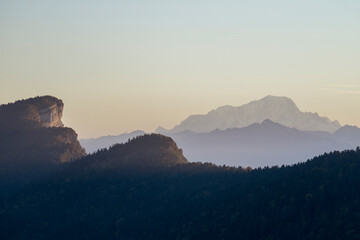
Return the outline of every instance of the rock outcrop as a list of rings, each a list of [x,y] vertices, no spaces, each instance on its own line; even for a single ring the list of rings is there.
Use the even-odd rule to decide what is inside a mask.
[[[64,127],[64,126],[61,120],[63,112],[63,105],[62,101],[59,101],[59,102],[52,105],[44,109],[42,109],[38,112],[40,117],[41,124],[45,127]]]
[[[51,96],[44,96],[40,97],[37,97],[24,100],[20,100],[15,102],[0,106],[0,128],[23,129],[27,128],[56,127],[64,127],[64,126],[61,120],[63,112],[64,105],[62,100],[56,98]]]
[[[37,97],[0,106],[0,188],[4,185],[13,185],[17,183],[23,183],[47,174],[55,169],[58,164],[75,160],[87,155],[77,139],[77,134],[73,129],[65,127],[61,121],[64,104],[61,100],[50,96],[43,97]]]

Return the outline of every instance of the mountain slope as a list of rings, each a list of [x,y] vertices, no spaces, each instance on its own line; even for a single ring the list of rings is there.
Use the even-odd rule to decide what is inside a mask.
[[[115,136],[105,136],[97,138],[87,139],[81,139],[79,140],[80,144],[84,147],[87,153],[92,153],[98,150],[103,148],[107,148],[114,144],[119,143],[124,143],[130,139],[145,134],[145,132],[140,130],[138,130],[130,133],[126,133]]]
[[[188,131],[167,135],[173,138],[184,151],[184,155],[191,161],[210,162],[218,165],[262,167],[267,166],[294,164],[311,158],[311,157],[335,150],[342,150],[356,147],[349,143],[338,141],[332,134],[324,132],[310,132],[300,131],[294,128],[289,128],[270,120],[266,120],[261,123],[255,123],[247,127],[222,130],[216,130],[209,133],[195,133]]]
[[[231,239],[291,239],[300,240],[311,239],[316,240],[359,239],[360,235],[360,177],[360,148],[356,151],[335,152],[317,157],[310,161],[290,167],[278,167],[252,170],[216,167],[202,164],[183,164],[151,174],[128,175],[115,169],[75,176],[68,171],[28,187],[5,199],[0,199],[0,239],[7,239]]]
[[[79,172],[86,171],[100,171],[106,169],[115,169],[119,171],[128,171],[128,169],[137,170],[146,170],[173,166],[180,164],[188,163],[187,159],[183,156],[182,151],[171,138],[158,134],[146,135],[138,136],[122,144],[117,144],[112,146],[108,149],[103,149],[68,165],[66,169],[75,170]]]
[[[349,143],[355,146],[360,146],[360,128],[353,126],[352,126],[347,125],[339,129],[334,133],[334,137],[337,139],[341,140],[341,141]]]
[[[264,98],[238,107],[227,106],[223,106],[211,111],[205,115],[192,115],[171,130],[167,130],[160,127],[155,132],[166,134],[170,134],[188,130],[197,133],[206,132],[210,132],[217,129],[224,130],[230,128],[239,128],[247,126],[254,123],[259,123],[267,119],[281,124],[288,127],[295,128],[306,131],[323,131],[334,132],[342,126],[336,121],[331,121],[325,117],[320,117],[317,113],[301,112],[292,100],[286,97],[268,96]]]
[[[192,162],[210,162],[219,165],[262,167],[267,166],[289,164],[293,164],[327,152],[336,150],[353,149],[357,146],[360,146],[360,131],[356,131],[356,128],[343,127],[333,134],[321,131],[301,131],[294,128],[289,128],[267,119],[260,123],[255,123],[243,128],[235,128],[223,130],[216,130],[209,133],[196,133],[188,131],[165,135],[172,137],[183,150],[187,159]],[[110,146],[116,143],[115,137],[101,137],[101,143],[107,143],[107,146],[101,145],[101,148]],[[94,149],[100,149],[93,144]]]
[[[0,105],[0,171],[1,185],[11,185],[14,183],[26,182],[30,179],[36,178],[53,170],[58,164],[71,161],[87,155],[77,140],[77,134],[70,128],[64,128],[61,119],[64,105],[62,101],[54,97],[48,96],[43,96],[19,101],[5,105]]]

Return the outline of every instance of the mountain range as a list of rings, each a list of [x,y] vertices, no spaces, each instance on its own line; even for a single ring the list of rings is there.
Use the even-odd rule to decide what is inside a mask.
[[[228,106],[223,106],[211,111],[205,115],[194,115],[190,116],[172,129],[168,130],[160,127],[154,132],[165,134],[171,134],[186,131],[191,131],[196,133],[209,132],[213,131],[217,129],[224,130],[231,128],[240,128],[248,126],[254,123],[260,123],[267,119],[281,124],[288,127],[304,131],[325,131],[333,133],[334,132],[341,127],[338,121],[331,121],[326,117],[320,117],[317,113],[301,112],[292,100],[286,97],[268,96],[263,98],[238,107]]]
[[[343,133],[347,127],[340,128],[333,134],[327,132],[315,131],[301,131],[294,128],[290,128],[274,122],[270,120],[265,120],[261,123],[255,123],[243,128],[235,128],[223,130],[215,130],[209,133],[195,133],[190,131],[186,131],[167,135],[172,137],[184,151],[185,156],[193,161],[210,162],[219,165],[260,167],[280,165],[289,165],[304,161],[318,155],[335,150],[353,149],[360,144],[360,141],[349,137],[347,133]],[[360,137],[358,133],[355,137]]]
[[[316,113],[301,112],[292,100],[286,97],[268,96],[264,98],[239,107],[224,106],[210,112],[206,115],[195,115],[188,118],[179,125],[170,130],[166,130],[159,128],[156,131],[172,138],[176,141],[179,147],[183,149],[185,155],[190,161],[209,162],[219,165],[261,167],[297,163],[327,152],[336,150],[353,149],[360,144],[360,129],[355,126],[342,126],[336,121],[331,121],[326,117],[321,117]],[[111,136],[94,139],[80,139],[87,152],[92,152],[119,142],[124,142],[129,138],[143,134],[141,130],[116,136]]]
[[[61,120],[64,105],[60,99],[44,96],[0,106],[0,239],[215,239],[358,239],[360,235],[360,181],[360,149],[326,153],[302,163],[293,164],[297,153],[314,151],[346,147],[351,143],[357,143],[359,139],[359,128],[352,126],[344,126],[333,133],[321,131],[303,131],[285,126],[268,119],[245,127],[199,133],[184,131],[172,134],[189,152],[194,151],[192,162],[206,156],[212,161],[224,161],[232,155],[242,158],[236,164],[247,159],[250,165],[256,163],[256,156],[262,165],[272,165],[281,157],[290,154],[282,163],[287,165],[260,168],[220,166],[209,163],[189,162],[175,141],[170,137],[159,134],[147,134],[135,136],[138,132],[128,135],[133,137],[125,142],[87,154],[80,145],[74,130],[65,127]],[[200,150],[205,154],[198,157]]]

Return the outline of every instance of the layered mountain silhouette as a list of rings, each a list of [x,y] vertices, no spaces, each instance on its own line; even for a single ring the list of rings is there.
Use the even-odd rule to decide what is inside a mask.
[[[260,100],[238,107],[224,106],[205,115],[191,116],[172,130],[156,129],[163,134],[172,137],[184,151],[184,155],[191,161],[209,162],[220,165],[261,167],[296,163],[327,152],[336,150],[353,149],[360,144],[360,129],[355,126],[347,126],[341,127],[337,121],[332,121],[315,113],[304,113],[299,110],[291,99],[284,97],[268,96]],[[141,130],[132,133],[117,136],[103,137],[96,139],[81,140],[88,153],[98,149],[111,146],[112,144],[124,142],[132,135],[142,134]],[[249,124],[244,127],[237,127],[245,124]]]
[[[268,96],[261,99],[238,107],[228,106],[223,106],[211,111],[205,115],[194,115],[190,116],[172,129],[168,130],[160,127],[156,130],[157,133],[170,134],[186,131],[191,131],[196,133],[209,132],[213,131],[217,129],[221,130],[225,130],[229,128],[239,128],[247,126],[254,123],[260,123],[267,119],[281,124],[288,127],[304,131],[325,131],[333,133],[342,126],[336,121],[331,121],[326,117],[320,117],[317,113],[301,112],[292,100],[286,97]]]
[[[318,155],[331,151],[338,150],[353,149],[360,144],[360,129],[354,126],[345,126],[332,133],[321,131],[301,131],[295,128],[290,128],[267,119],[260,123],[255,123],[243,128],[235,128],[223,130],[215,130],[209,133],[196,133],[191,131],[187,131],[171,134],[164,134],[175,140],[179,147],[184,150],[184,155],[192,162],[208,162],[219,165],[261,167],[279,165],[288,165],[304,161]],[[120,139],[124,136],[122,135],[118,138],[110,138],[102,137],[101,148],[108,147],[118,142],[111,140]],[[96,149],[96,143],[91,146]]]
[[[34,98],[0,106],[0,234],[0,239],[247,239],[301,239],[358,239],[360,235],[359,179],[360,163],[360,148],[340,152],[332,150],[353,147],[359,142],[360,129],[354,126],[345,126],[332,133],[324,131],[305,131],[285,126],[268,119],[243,127],[199,133],[188,130],[169,134],[179,143],[179,147],[172,138],[158,134],[132,136],[143,132],[135,132],[121,138],[111,137],[112,142],[131,137],[127,141],[87,155],[77,140],[74,130],[64,127],[61,121],[63,102],[53,97],[47,96]],[[190,156],[192,161],[210,161],[223,165],[261,166],[300,163],[288,166],[257,169],[223,166],[206,163],[192,163],[187,161],[180,147],[184,147],[185,156]],[[8,191],[1,189],[1,185],[9,183],[9,175],[15,184],[24,183],[21,187]],[[333,151],[307,161],[306,159],[325,151]]]
[[[345,142],[352,144],[354,146],[360,146],[360,128],[359,128],[355,126],[345,125],[345,126],[339,129],[334,133],[334,137],[339,140]]]
[[[73,129],[64,127],[61,119],[64,105],[61,100],[51,96],[42,96],[19,101],[5,105],[0,105],[0,169],[1,185],[6,184],[7,181],[15,183],[22,182],[38,177],[47,173],[53,169],[58,165],[65,162],[69,162],[82,157],[86,155],[85,151],[77,140],[77,135]]]
[[[360,134],[355,135],[348,141],[349,136],[346,132],[341,135],[343,128],[340,129],[334,134],[318,131],[301,131],[294,128],[290,128],[274,122],[270,120],[266,120],[261,123],[255,123],[247,127],[222,130],[216,130],[209,133],[195,133],[190,131],[186,131],[168,135],[172,137],[184,151],[185,156],[193,161],[210,162],[219,165],[261,167],[279,165],[289,165],[304,161],[318,155],[331,151],[338,150],[353,149],[360,144],[360,141],[356,141],[356,137],[360,138]]]

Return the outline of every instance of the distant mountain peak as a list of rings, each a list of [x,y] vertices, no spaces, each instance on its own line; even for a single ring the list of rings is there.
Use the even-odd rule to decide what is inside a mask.
[[[244,105],[236,107],[230,106],[228,105],[219,107],[204,115],[194,115],[190,116],[172,129],[167,130],[160,127],[155,131],[162,134],[182,132],[187,130],[198,133],[205,132],[210,132],[216,129],[224,130],[228,128],[239,128],[248,126],[254,123],[260,123],[267,119],[285,126],[305,131],[317,131],[317,130],[330,132],[333,133],[342,126],[336,121],[331,121],[326,117],[320,117],[317,113],[301,112],[292,99],[282,96],[275,96],[269,95],[259,100],[256,100]]]
[[[268,95],[263,98],[257,101],[262,101],[264,100],[269,101],[273,101],[273,100],[277,101],[281,100],[291,102],[293,103],[293,100],[291,98],[284,96],[280,96]]]
[[[156,133],[163,134],[161,133],[166,133],[168,130],[160,126],[155,130]]]
[[[275,123],[276,122],[269,120],[271,119],[265,119],[262,123],[261,121],[261,125],[272,126],[276,125],[277,126],[281,125],[282,126],[281,124]]]
[[[249,105],[253,105],[260,106],[266,108],[277,110],[296,112],[300,111],[293,100],[287,97],[281,96],[275,96],[269,95],[259,100],[256,100],[249,103]]]

